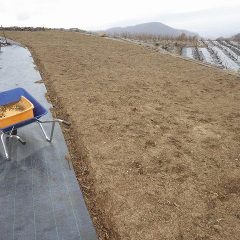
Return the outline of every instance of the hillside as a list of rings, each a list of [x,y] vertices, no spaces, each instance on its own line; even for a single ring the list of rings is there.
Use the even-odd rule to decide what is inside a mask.
[[[240,33],[237,34],[232,37],[232,38],[236,40],[240,41]]]
[[[104,31],[105,32],[109,34],[119,34],[123,33],[136,34],[146,34],[155,35],[168,36],[175,37],[179,36],[183,33],[184,33],[188,36],[194,36],[198,34],[189,31],[176,29],[169,26],[161,23],[159,22],[149,22],[151,23],[147,23],[139,24],[134,26],[122,27],[111,28]]]
[[[171,56],[154,52],[139,46],[109,39],[77,33],[67,32],[45,31],[47,32],[7,32],[7,36],[28,46],[33,54],[44,79],[56,115],[72,123],[71,131],[66,130],[65,135],[71,152],[71,156],[77,176],[99,235],[103,239],[143,240],[176,239],[203,239],[226,240],[238,239],[240,235],[240,173],[239,152],[240,130],[239,126],[240,84],[240,77],[223,71]]]

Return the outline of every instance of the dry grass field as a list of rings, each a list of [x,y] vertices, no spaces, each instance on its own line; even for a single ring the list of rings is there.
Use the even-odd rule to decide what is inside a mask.
[[[188,239],[203,240],[228,240],[239,239],[240,231],[240,77],[231,75],[226,72],[167,55],[162,55],[139,46],[94,36],[89,36],[78,33],[48,31],[44,32],[7,32],[7,37],[20,42],[30,49],[46,84],[56,114],[72,122],[73,133],[67,129],[65,132],[75,170],[99,235],[99,239],[164,240],[183,240]]]

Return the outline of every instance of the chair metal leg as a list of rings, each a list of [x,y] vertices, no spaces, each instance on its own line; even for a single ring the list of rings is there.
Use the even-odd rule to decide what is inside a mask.
[[[56,119],[47,121],[41,121],[38,119],[36,119],[36,120],[40,127],[45,137],[48,142],[52,142],[55,126],[56,122],[61,123],[62,123],[69,126],[71,124],[65,121],[60,119]],[[9,159],[9,153],[6,142],[5,141],[5,135],[10,140],[11,138],[15,138],[24,145],[27,143],[21,138],[21,137],[17,135],[17,129],[14,129],[14,128],[8,133],[4,133],[4,132],[0,130],[1,137],[1,140],[3,147],[6,159]],[[50,136],[49,138],[42,124],[43,123],[52,123],[52,127],[51,129]]]
[[[8,137],[12,138],[16,138],[18,141],[24,145],[26,144],[26,140],[25,142],[20,136],[16,135],[11,135]]]
[[[5,133],[2,133],[1,136],[1,140],[3,147],[6,159],[9,159],[9,155],[5,141],[4,137]]]
[[[52,122],[52,126],[51,130],[50,139],[48,136],[41,122],[38,121],[38,123],[45,137],[48,142],[52,142],[55,125],[55,122]]]
[[[61,123],[62,123],[69,126],[71,124],[63,120],[59,119],[50,120],[46,121],[42,121],[38,119],[37,118],[37,123],[38,123],[45,137],[48,142],[52,142],[54,131],[56,122]],[[47,134],[42,124],[43,123],[52,123],[52,129],[51,127],[50,138]]]
[[[10,152],[9,149],[8,150],[7,145],[5,139],[5,135],[7,139],[12,140],[10,139],[15,138],[24,145],[27,143],[19,136],[17,135],[12,135],[12,131],[9,133],[7,133],[1,132],[1,140],[3,147],[6,159],[10,160],[10,154],[11,150]],[[8,143],[11,144],[11,142]]]

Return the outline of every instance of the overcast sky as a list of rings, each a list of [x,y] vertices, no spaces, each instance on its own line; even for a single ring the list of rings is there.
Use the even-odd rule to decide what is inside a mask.
[[[9,1],[0,0],[0,23],[4,26],[34,26],[57,27],[65,27],[63,28],[77,27],[86,30],[101,30],[111,27],[132,25],[147,22],[158,21],[164,23],[173,27],[197,32],[204,37],[228,36],[240,32],[240,0],[203,0],[199,1],[187,0],[120,0],[116,1],[112,0],[7,0]]]

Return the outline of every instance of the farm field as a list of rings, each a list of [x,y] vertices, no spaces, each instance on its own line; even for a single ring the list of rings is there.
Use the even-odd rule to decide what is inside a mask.
[[[149,240],[199,239],[230,240],[237,239],[240,235],[240,154],[239,146],[240,136],[239,118],[240,90],[240,77],[217,68],[210,68],[185,59],[154,51],[145,47],[130,43],[77,33],[56,31],[28,32],[6,32],[7,37],[26,45],[33,55],[48,91],[48,95],[54,107],[54,114],[72,123],[71,131],[66,130],[65,134],[74,168],[100,239]],[[213,42],[200,42],[199,50],[192,52],[193,56],[200,55],[207,62],[235,68],[239,61],[236,57],[238,47],[236,43]],[[187,54],[192,50],[186,50]]]
[[[161,53],[170,53],[193,59],[200,61],[204,63],[211,64],[218,67],[222,69],[228,69],[236,72],[240,72],[240,42],[236,41],[224,40],[184,40],[170,39],[166,40],[162,39],[150,39],[154,37],[149,36],[149,39],[147,38],[143,40],[137,39],[123,39],[125,40],[137,44],[144,46],[144,47],[149,48]]]
[[[204,47],[198,48],[200,47],[191,47],[183,48],[182,52],[182,56],[202,61],[206,63],[209,63],[217,66],[224,69],[228,69],[236,71],[240,71],[240,46],[238,42],[221,40],[215,41],[205,40],[207,41],[203,41]]]

